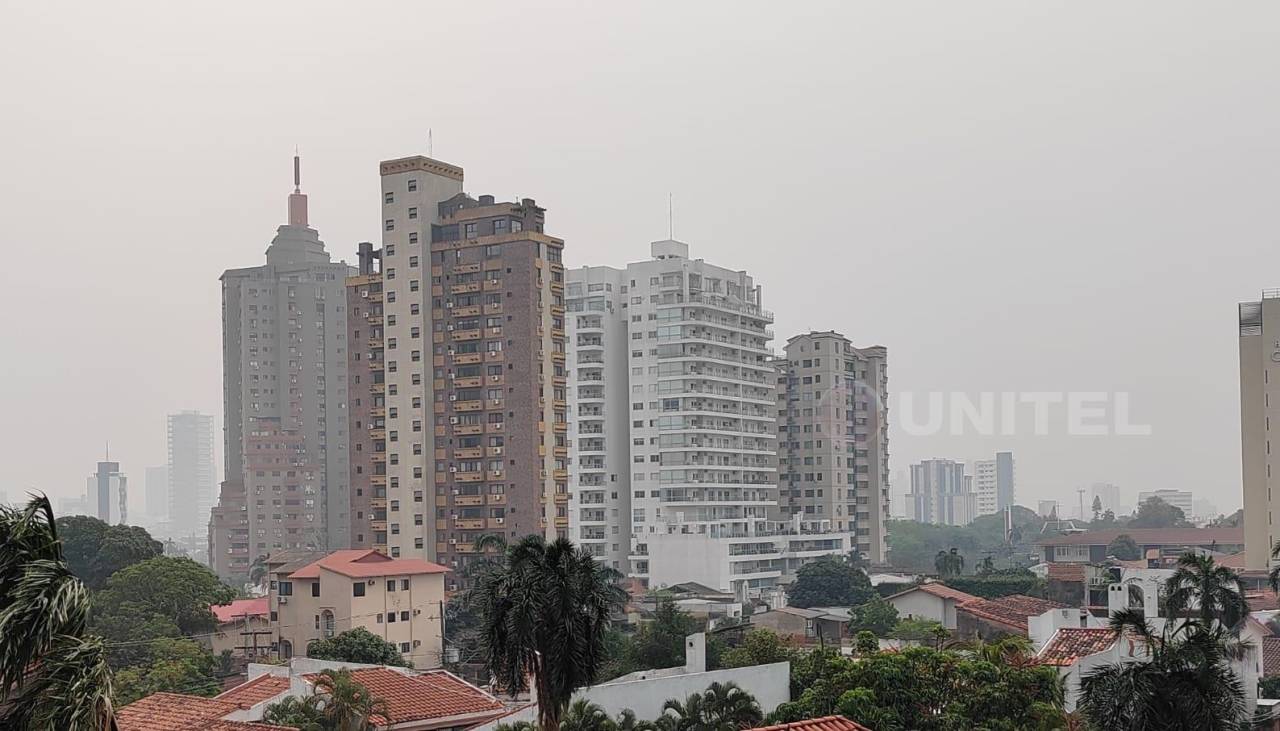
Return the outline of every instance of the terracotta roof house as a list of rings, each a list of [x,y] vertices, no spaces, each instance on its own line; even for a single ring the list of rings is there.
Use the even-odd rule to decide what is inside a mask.
[[[252,660],[269,656],[271,643],[271,632],[269,628],[269,598],[265,596],[252,599],[238,599],[228,604],[216,605],[210,607],[218,622],[218,628],[210,638],[211,651],[216,655],[225,650],[230,650],[233,656],[248,657]],[[259,648],[255,656],[253,649],[255,636],[258,640]]]
[[[1022,595],[1011,595],[994,599],[975,598],[960,605],[957,610],[957,633],[960,637],[987,640],[1010,634],[1028,636],[1028,619],[1056,609],[1071,609],[1066,605],[1055,601]]]
[[[426,731],[432,729],[468,728],[488,721],[506,713],[507,709],[497,698],[443,670],[436,670],[416,675],[393,668],[365,668],[352,671],[354,680],[363,685],[376,697],[386,701],[389,719],[379,719],[379,723],[390,731]],[[303,676],[310,683],[314,683],[316,674]]]
[[[1036,656],[1041,663],[1056,667],[1064,680],[1064,706],[1067,711],[1074,711],[1079,699],[1081,678],[1101,666],[1142,659],[1147,653],[1143,644],[1128,637],[1117,638],[1116,634],[1108,628],[1087,627],[1062,627],[1057,630]]]
[[[289,727],[234,720],[228,718],[242,711],[242,707],[232,701],[171,693],[155,693],[116,710],[118,731],[298,731],[293,727]]]
[[[927,619],[942,623],[948,630],[955,630],[957,626],[957,608],[967,602],[979,598],[937,582],[931,582],[918,585],[888,597],[887,601],[897,609],[900,617],[906,618]]]
[[[872,730],[840,715],[834,715],[788,723],[754,728],[747,731],[870,731]]]

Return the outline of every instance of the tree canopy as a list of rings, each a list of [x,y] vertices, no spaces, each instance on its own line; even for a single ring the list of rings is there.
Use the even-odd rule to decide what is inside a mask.
[[[163,554],[163,543],[153,539],[146,530],[138,526],[110,525],[92,516],[64,516],[56,520],[59,538],[63,546],[64,557],[73,573],[91,589],[100,589],[113,573],[128,566]]]
[[[94,607],[102,625],[125,618],[119,615],[132,615],[128,621],[133,624],[141,614],[149,621],[167,620],[177,627],[180,634],[191,635],[212,632],[218,624],[209,606],[230,602],[235,596],[234,590],[222,584],[208,568],[188,558],[160,556],[126,567],[110,577],[101,591],[94,596]]]
[[[1160,528],[1179,527],[1189,525],[1182,510],[1164,501],[1158,497],[1153,496],[1140,505],[1136,515],[1127,525],[1131,528]]]
[[[801,567],[796,575],[795,581],[787,587],[788,604],[794,607],[805,608],[819,606],[857,606],[869,600],[875,593],[866,574],[843,559],[831,556],[823,556]]]
[[[865,603],[853,609],[849,627],[852,632],[858,632],[865,631],[870,632],[876,637],[887,637],[896,626],[899,620],[898,612],[892,603],[877,595]]]
[[[1121,560],[1131,561],[1141,559],[1141,553],[1140,548],[1131,536],[1127,534],[1120,534],[1109,543],[1106,550],[1107,554]]]
[[[402,656],[394,644],[381,638],[361,626],[343,632],[332,638],[318,640],[308,645],[307,650],[308,657],[327,660],[360,663],[409,667],[410,665]]]

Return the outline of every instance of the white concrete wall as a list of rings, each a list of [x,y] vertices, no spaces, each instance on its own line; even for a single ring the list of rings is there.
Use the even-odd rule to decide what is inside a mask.
[[[898,611],[900,618],[910,617],[928,619],[940,622],[948,629],[956,629],[956,619],[955,602],[951,600],[946,600],[923,591],[913,591],[888,600]]]
[[[574,700],[584,698],[600,706],[612,717],[617,717],[625,708],[634,711],[639,719],[652,720],[659,716],[666,701],[674,698],[682,701],[689,695],[702,692],[714,682],[733,682],[756,698],[763,713],[767,714],[789,699],[790,664],[786,662],[772,664],[677,675],[592,686],[575,693]],[[499,723],[509,724],[522,720],[536,721],[536,706],[531,705],[517,712],[477,727],[472,731],[492,731]]]

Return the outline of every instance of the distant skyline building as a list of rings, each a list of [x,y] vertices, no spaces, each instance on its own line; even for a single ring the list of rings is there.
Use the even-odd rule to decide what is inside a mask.
[[[1091,485],[1090,508],[1091,509],[1094,498],[1100,500],[1103,513],[1109,510],[1118,515],[1120,512],[1120,488],[1115,484],[1103,482],[1096,482]]]
[[[977,515],[985,515],[997,513],[1005,508],[1015,504],[1015,481],[1014,460],[1012,452],[996,452],[994,459],[973,461],[972,466],[973,490],[976,494],[977,508]]]
[[[92,515],[111,525],[125,524],[128,519],[128,497],[127,478],[120,468],[120,463],[111,461],[99,461],[95,473],[88,478],[86,494],[86,506]]]
[[[1041,517],[1046,518],[1053,516],[1058,516],[1058,501],[1054,500],[1038,500],[1037,514]]]
[[[972,489],[972,478],[965,474],[965,463],[949,459],[935,458],[911,465],[911,492],[907,497],[908,518],[923,523],[960,526],[967,525],[977,517],[977,495]]]
[[[1162,489],[1151,491],[1143,491],[1138,494],[1138,508],[1152,497],[1158,498],[1164,502],[1182,510],[1186,520],[1190,521],[1194,514],[1194,504],[1193,493],[1190,491],[1170,489]]]
[[[784,358],[779,360],[778,411],[779,503],[784,513],[805,532],[854,532],[859,552],[872,564],[886,561],[886,525],[890,511],[889,480],[887,350],[881,346],[857,348],[840,333],[828,331],[800,334],[787,340]]]
[[[1272,367],[1280,363],[1280,290],[1264,290],[1261,300],[1239,303],[1238,312],[1242,483],[1246,565],[1247,569],[1266,569],[1270,567],[1270,551],[1280,536],[1280,516],[1276,515],[1277,503],[1280,499],[1280,469],[1272,471],[1270,426],[1274,421],[1280,428],[1280,391],[1275,399],[1270,398],[1273,389],[1269,377]]]
[[[210,512],[216,503],[217,494],[214,458],[214,421],[212,416],[195,411],[185,411],[167,416],[167,508],[159,517],[167,516],[169,533],[184,537],[206,535]],[[152,502],[150,475],[148,471],[147,502]]]
[[[144,475],[144,511],[146,515],[153,523],[160,522],[167,522],[169,513],[170,493],[167,465],[146,467]]]
[[[300,191],[299,159],[294,157],[294,191],[288,198],[288,223],[279,227],[261,265],[225,271],[221,277],[223,301],[224,476],[221,518],[205,517],[212,561],[224,581],[242,582],[254,557],[287,548],[319,549],[346,548],[350,541],[346,407],[347,377],[345,279],[355,271],[344,262],[333,262],[316,230],[309,225],[307,196]],[[250,470],[249,450],[275,445],[281,449],[272,469]],[[243,504],[241,519],[231,520],[226,508]],[[303,479],[304,468],[312,479]],[[259,454],[252,461],[263,464]]]

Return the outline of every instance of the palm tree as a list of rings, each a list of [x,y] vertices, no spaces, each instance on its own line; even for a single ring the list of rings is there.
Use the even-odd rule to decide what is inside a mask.
[[[267,724],[294,727],[302,731],[328,731],[324,712],[320,706],[320,698],[314,695],[306,697],[287,696],[279,702],[269,705],[264,711],[263,722]]]
[[[627,708],[622,711],[615,722],[616,731],[656,731],[657,727],[653,722],[638,719],[635,712],[631,709]]]
[[[1125,609],[1113,615],[1110,626],[1118,638],[1123,634],[1147,648],[1148,662],[1126,662],[1101,667],[1085,675],[1082,681],[1082,696],[1078,709],[1094,727],[1112,729],[1151,729],[1221,731],[1234,730],[1247,716],[1244,690],[1240,680],[1231,669],[1230,662],[1241,657],[1249,648],[1221,625],[1207,624],[1198,619],[1168,620],[1160,632],[1155,631],[1139,610]]]
[[[335,731],[371,731],[380,725],[374,718],[379,718],[388,723],[392,721],[385,701],[372,695],[365,686],[356,681],[348,669],[332,670],[327,669],[320,672],[314,682],[314,694],[320,697],[320,706],[327,724]]]
[[[1027,637],[1016,635],[1006,635],[991,643],[981,640],[960,643],[956,646],[970,655],[973,659],[985,661],[997,665],[1007,665],[1013,667],[1024,667],[1034,664],[1034,646]]]
[[[664,704],[662,716],[658,718],[657,727],[662,731],[734,731],[759,725],[764,717],[758,704],[753,696],[732,682],[723,683],[715,682],[701,693],[690,694],[683,702],[671,698]]]
[[[1276,563],[1276,559],[1280,559],[1280,542],[1278,542],[1272,547],[1270,555],[1273,565],[1268,576],[1270,585],[1273,591],[1280,593],[1280,563]]]
[[[1169,616],[1176,618],[1194,606],[1198,606],[1198,617],[1205,626],[1218,619],[1227,629],[1234,629],[1248,615],[1249,607],[1244,595],[1244,586],[1239,576],[1230,568],[1216,564],[1211,556],[1186,552],[1179,557],[1175,573],[1166,581],[1165,588]]]
[[[249,575],[250,582],[256,585],[260,585],[267,574],[267,568],[266,563],[267,559],[267,555],[258,555],[251,565]]]
[[[481,617],[481,653],[498,686],[514,695],[527,689],[526,678],[532,675],[538,707],[538,721],[543,731],[557,731],[563,714],[575,689],[592,683],[605,660],[604,635],[611,614],[622,607],[627,596],[617,584],[618,573],[597,562],[589,552],[562,538],[549,543],[541,535],[529,535],[507,548],[505,561],[489,563],[476,573],[470,596]]]
[[[602,707],[585,699],[578,699],[571,703],[559,724],[559,731],[617,731],[617,726]]]
[[[44,495],[32,498],[24,509],[0,506],[0,607],[0,728],[50,728],[90,731],[115,729],[111,678],[106,649],[100,637],[86,635],[90,599],[86,588],[71,572],[64,559],[50,502]]]

